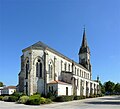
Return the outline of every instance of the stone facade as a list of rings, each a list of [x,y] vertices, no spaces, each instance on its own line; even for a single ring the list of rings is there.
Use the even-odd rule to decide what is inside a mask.
[[[27,94],[30,95],[37,92],[42,94],[46,94],[49,92],[54,93],[57,95],[55,96],[66,95],[81,95],[88,96],[91,94],[97,94],[99,89],[99,83],[91,80],[92,76],[90,60],[90,53],[89,46],[88,48],[85,32],[84,30],[82,45],[80,48],[79,55],[79,64],[60,53],[41,42],[38,42],[31,46],[22,50],[23,54],[21,57],[21,70],[19,74],[19,91]]]

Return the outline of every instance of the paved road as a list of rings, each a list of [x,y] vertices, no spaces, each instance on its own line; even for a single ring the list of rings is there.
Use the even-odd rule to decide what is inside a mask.
[[[73,101],[71,102],[57,103],[50,104],[37,106],[30,106],[21,104],[17,104],[9,102],[6,102],[0,101],[0,109],[120,109],[120,96],[106,96],[104,97],[96,98],[88,99]]]

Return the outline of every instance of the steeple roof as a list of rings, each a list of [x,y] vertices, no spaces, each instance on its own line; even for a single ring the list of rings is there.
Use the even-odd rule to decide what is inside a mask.
[[[79,54],[82,53],[90,53],[90,50],[87,43],[86,35],[85,28],[84,29],[82,42],[81,48],[80,46]]]
[[[86,47],[87,45],[86,34],[85,29],[84,27],[83,38],[82,43],[82,47]]]

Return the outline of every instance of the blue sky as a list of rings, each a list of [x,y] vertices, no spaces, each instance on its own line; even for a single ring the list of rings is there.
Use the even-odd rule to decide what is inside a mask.
[[[114,82],[120,82],[120,0],[0,0],[0,81],[4,82],[4,84],[9,85],[17,85],[18,81],[18,74],[20,71],[20,57],[22,54],[22,49],[23,49],[39,41],[41,41],[60,52],[66,56],[78,62],[78,52],[81,44],[84,24],[86,28],[87,39],[91,52],[91,60],[93,77],[91,78],[95,79],[98,74],[102,82],[110,80]]]

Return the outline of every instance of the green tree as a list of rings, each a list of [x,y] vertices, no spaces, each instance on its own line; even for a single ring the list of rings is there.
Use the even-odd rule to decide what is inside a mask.
[[[100,80],[99,83],[101,89],[101,93],[104,94],[105,94],[105,88],[103,84],[102,84]]]
[[[114,88],[114,90],[116,94],[120,94],[120,83],[117,83]]]
[[[0,87],[3,87],[3,83],[1,81],[0,83]]]
[[[105,92],[109,94],[113,94],[114,90],[115,84],[114,82],[109,81],[104,83],[105,91]]]

